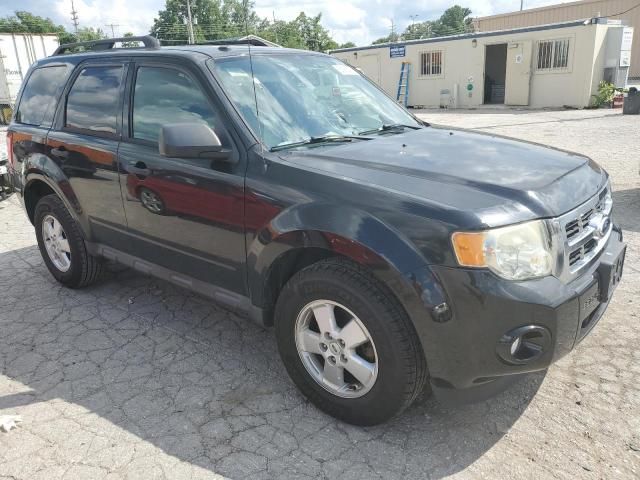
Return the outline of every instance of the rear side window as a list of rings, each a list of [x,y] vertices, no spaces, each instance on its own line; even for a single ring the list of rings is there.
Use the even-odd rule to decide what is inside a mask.
[[[170,123],[205,123],[214,128],[216,115],[211,105],[202,91],[189,77],[180,71],[169,68],[143,66],[137,70],[133,104],[132,134],[133,138],[157,142],[161,126]]]
[[[123,66],[96,66],[84,68],[76,79],[68,94],[67,99],[65,118],[65,126],[71,128],[106,134],[116,134],[117,126],[117,117],[120,110],[119,94],[123,71]]]
[[[38,126],[43,125],[50,126],[54,115],[55,109],[56,101],[64,85],[67,71],[67,66],[52,66],[35,69],[29,77],[25,85],[15,119],[18,123]]]

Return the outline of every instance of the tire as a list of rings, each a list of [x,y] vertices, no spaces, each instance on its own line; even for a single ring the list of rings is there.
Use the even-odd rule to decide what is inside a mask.
[[[338,259],[329,259],[314,264],[295,274],[284,287],[278,299],[275,310],[275,329],[279,352],[290,377],[303,394],[321,410],[348,423],[364,426],[382,423],[405,410],[424,389],[428,375],[425,358],[414,328],[406,313],[392,293],[363,268],[349,261]],[[316,338],[325,339],[316,312],[316,308],[333,308],[337,326],[344,328],[354,316],[359,322],[359,334],[369,335],[371,342],[359,347],[365,349],[359,356],[369,361],[368,366],[375,365],[377,376],[372,386],[368,383],[360,382],[349,370],[350,355],[358,354],[358,350],[349,349],[342,339],[338,340],[346,349],[339,354],[344,362],[343,379],[347,384],[347,377],[355,384],[337,391],[332,383],[319,379],[321,369],[325,379],[328,359],[322,356],[339,350],[333,337],[330,344],[321,345],[320,353],[300,353],[298,345],[307,345],[303,338],[313,338],[313,351]],[[334,306],[323,307],[320,301]],[[338,337],[347,330],[340,330]],[[309,333],[308,337],[298,332]],[[319,337],[313,336],[316,330]]]
[[[54,194],[42,197],[36,205],[34,219],[37,241],[43,259],[49,271],[58,282],[70,288],[82,288],[95,282],[102,274],[104,262],[101,258],[92,255],[87,251],[83,236],[79,227],[68,211],[61,199]],[[66,270],[58,266],[61,262],[51,255],[45,245],[46,227],[42,224],[46,218],[48,222],[52,219],[60,223],[62,230],[62,236],[68,243],[68,253],[67,257],[69,264]],[[60,255],[67,253],[57,250]]]

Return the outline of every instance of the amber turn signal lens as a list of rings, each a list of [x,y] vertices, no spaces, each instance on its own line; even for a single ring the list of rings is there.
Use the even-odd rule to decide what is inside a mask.
[[[487,235],[483,232],[457,232],[452,235],[452,241],[458,262],[461,266],[482,267],[486,267],[486,262],[484,252],[484,242]]]

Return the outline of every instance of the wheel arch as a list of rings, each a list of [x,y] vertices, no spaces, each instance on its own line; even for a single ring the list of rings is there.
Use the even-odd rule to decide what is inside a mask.
[[[286,283],[296,272],[318,261],[333,257],[347,259],[364,267],[394,295],[412,319],[419,313],[424,315],[424,303],[416,283],[414,271],[419,268],[429,270],[426,261],[411,243],[398,232],[380,220],[361,210],[330,205],[313,204],[285,210],[260,231],[249,245],[247,260],[249,289],[253,305],[262,309],[264,324],[273,324],[273,310],[279,294]],[[438,299],[445,293],[437,292],[430,299]]]
[[[44,155],[38,155],[38,158],[31,158],[26,160],[27,163],[24,169],[25,173],[22,179],[22,194],[24,205],[30,220],[33,224],[35,208],[39,199],[48,194],[56,194],[63,202],[71,215],[79,224],[83,233],[87,239],[89,234],[88,223],[84,220],[82,207],[67,177],[57,164]]]

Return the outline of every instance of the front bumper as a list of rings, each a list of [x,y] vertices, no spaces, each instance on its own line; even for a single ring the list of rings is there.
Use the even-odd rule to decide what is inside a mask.
[[[504,280],[486,270],[443,267],[431,267],[450,300],[451,318],[443,323],[432,322],[431,329],[432,338],[426,340],[426,354],[432,385],[436,391],[459,390],[469,392],[491,390],[490,385],[503,385],[506,376],[546,369],[549,365],[571,351],[591,330],[602,316],[610,301],[612,292],[620,278],[625,249],[620,231],[614,231],[600,255],[580,277],[566,284],[554,277],[518,282]],[[530,335],[532,355],[510,355],[510,346],[517,335]]]

